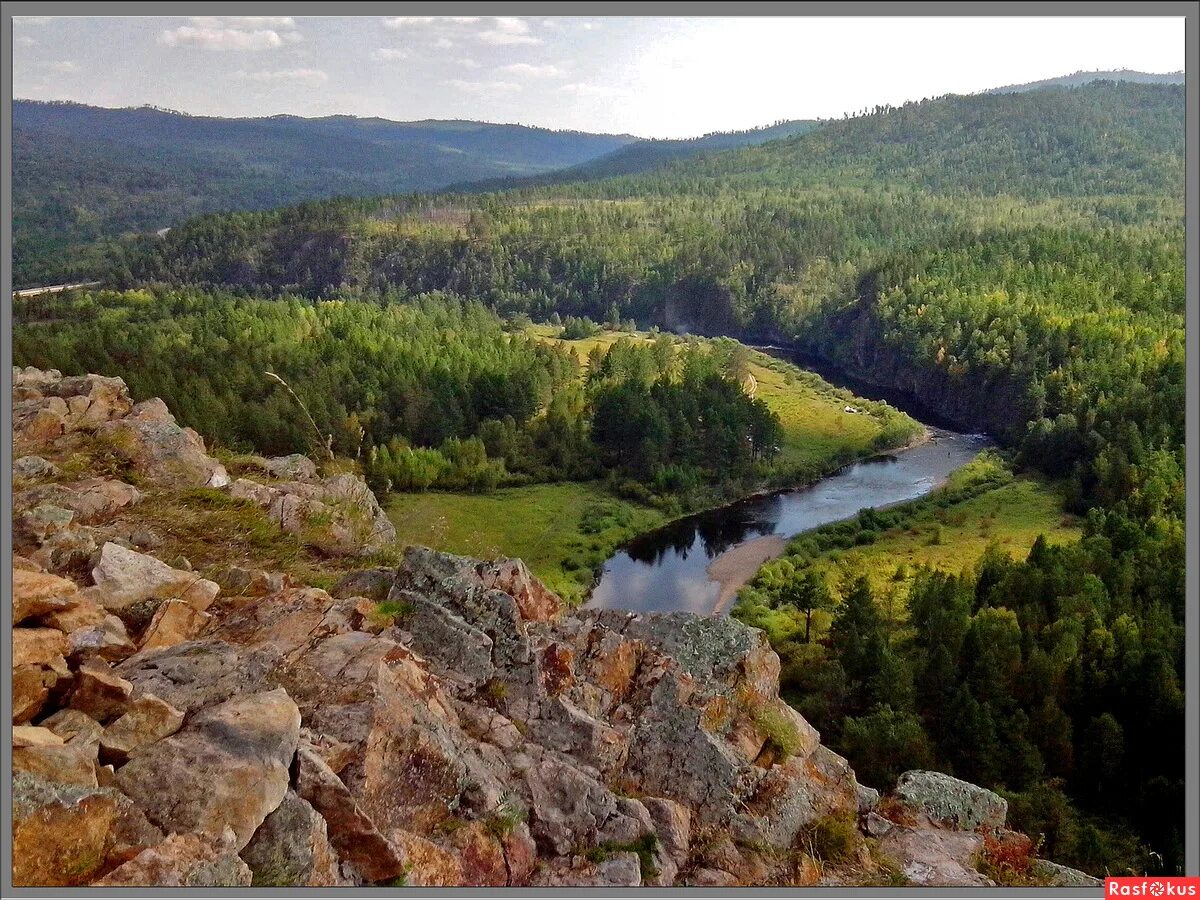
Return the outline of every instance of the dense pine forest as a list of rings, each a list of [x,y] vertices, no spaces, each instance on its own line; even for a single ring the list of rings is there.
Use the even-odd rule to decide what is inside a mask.
[[[499,192],[324,201],[277,211],[202,216],[166,234],[98,244],[60,261],[59,275],[100,275],[116,290],[16,305],[15,361],[123,374],[138,393],[162,393],[185,421],[223,440],[280,452],[312,445],[305,422],[261,373],[269,368],[303,383],[336,448],[392,488],[488,486],[508,479],[604,476],[666,492],[769,465],[778,424],[739,388],[736,355],[661,341],[646,350],[625,346],[591,362],[582,386],[573,354],[522,338],[522,322],[575,319],[786,343],[868,380],[900,387],[965,428],[986,429],[1002,442],[1011,465],[1063,480],[1069,510],[1084,519],[1083,538],[1065,548],[1037,544],[1026,560],[990,552],[965,574],[921,573],[897,614],[883,614],[871,583],[827,584],[810,566],[820,554],[904,525],[904,508],[873,513],[793,542],[783,568],[763,570],[737,614],[766,628],[782,657],[793,702],[880,788],[906,768],[934,765],[1011,795],[1014,821],[1063,859],[1096,871],[1177,871],[1182,864],[1184,597],[1183,86],[1102,82],[1076,88],[942,98],[876,110],[779,141],[675,162],[646,174]]]

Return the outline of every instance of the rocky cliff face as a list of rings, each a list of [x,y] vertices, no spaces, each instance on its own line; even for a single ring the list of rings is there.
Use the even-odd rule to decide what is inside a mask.
[[[385,566],[353,570],[342,562],[321,589],[283,572],[231,567],[195,571],[137,516],[153,502],[232,503],[246,534],[210,535],[217,546],[263,540],[268,525],[324,560],[385,548],[395,538],[375,499],[355,475],[322,476],[303,456],[260,462],[257,478],[231,476],[158,400],[134,404],[120,379],[15,371],[13,638],[14,881],[21,885],[328,886],[374,884],[513,886],[755,885],[876,883],[991,884],[980,868],[993,842],[1028,839],[1004,831],[1005,803],[992,793],[931,773],[914,773],[883,803],[778,695],[779,661],[760,633],[730,619],[568,610],[517,560],[482,562],[412,547]]]

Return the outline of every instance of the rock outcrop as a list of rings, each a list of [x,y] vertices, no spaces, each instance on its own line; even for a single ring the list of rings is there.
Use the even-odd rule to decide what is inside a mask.
[[[233,561],[199,571],[162,548],[172,523],[138,521],[143,504],[219,498],[234,511],[259,508],[290,540],[299,535],[318,558],[380,551],[395,535],[362,479],[346,474],[324,477],[302,456],[263,461],[236,481],[157,400],[133,404],[121,380],[21,369],[14,387],[18,533],[14,566],[14,880],[21,885],[332,887],[362,885],[480,886],[796,885],[884,880],[893,869],[922,884],[987,884],[976,863],[987,835],[1004,833],[1004,802],[990,792],[931,773],[908,773],[886,805],[778,694],[779,660],[761,633],[730,619],[567,609],[519,560],[479,561],[411,547],[384,566],[341,573],[329,591]],[[850,823],[852,866],[814,858],[811,835],[830,822]],[[879,841],[875,860],[855,823]],[[109,468],[80,472],[80,456]],[[216,544],[234,546],[238,536],[211,535]]]

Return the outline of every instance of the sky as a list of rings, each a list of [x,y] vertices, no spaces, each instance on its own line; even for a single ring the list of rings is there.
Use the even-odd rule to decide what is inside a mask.
[[[154,105],[198,115],[236,116],[349,114],[402,120],[459,118],[651,137],[683,137],[759,126],[786,119],[831,118],[870,107],[1041,79],[1083,70],[1120,69],[1165,72],[1184,69],[1184,18],[1155,17],[588,17],[498,16],[300,17],[42,17],[14,19],[12,57],[15,97],[114,106]]]

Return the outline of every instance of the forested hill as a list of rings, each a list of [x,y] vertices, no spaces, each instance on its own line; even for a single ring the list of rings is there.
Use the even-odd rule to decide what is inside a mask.
[[[1184,84],[1185,76],[1183,71],[1164,73],[1150,73],[1127,69],[1120,70],[1080,71],[1067,75],[1025,83],[1002,86],[990,89],[981,93],[997,93],[1020,92],[1052,87],[1076,87],[1100,80],[1155,84]]]
[[[507,175],[527,175],[575,165],[608,153],[634,140],[631,136],[594,134],[465,121],[396,122],[383,119],[340,116],[310,119],[291,116],[233,119],[192,116],[147,107],[118,109],[17,100],[13,108],[14,188],[14,251],[19,282],[37,280],[39,265],[70,244],[173,226],[197,214],[226,210],[264,209],[322,197],[436,190],[454,183]]]
[[[739,131],[715,132],[689,139],[652,139],[633,142],[591,161],[543,175],[528,177],[515,182],[489,181],[472,185],[473,190],[544,186],[650,172],[672,163],[702,155],[749,146],[754,146],[806,133],[820,126],[820,120],[790,120],[763,127]]]
[[[698,179],[792,185],[866,182],[916,186],[944,193],[1014,194],[1030,197],[1094,194],[1166,193],[1182,195],[1184,86],[1097,82],[1083,87],[1003,94],[941,97],[896,107],[880,106],[867,115],[841,120],[797,137],[708,157],[674,170],[675,184]]]

